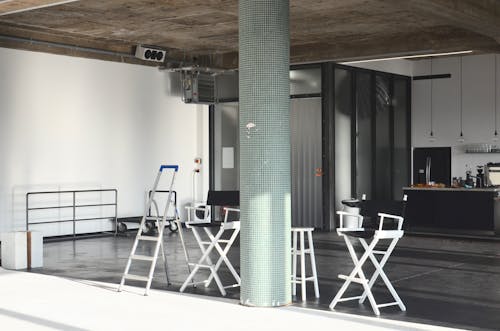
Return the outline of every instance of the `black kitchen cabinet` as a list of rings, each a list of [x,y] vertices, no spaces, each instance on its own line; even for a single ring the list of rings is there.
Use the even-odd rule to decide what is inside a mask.
[[[405,216],[405,227],[407,230],[420,232],[453,233],[468,234],[472,235],[479,234],[493,234],[500,235],[500,200],[498,196],[498,189],[426,188],[406,188],[405,193],[408,197]]]

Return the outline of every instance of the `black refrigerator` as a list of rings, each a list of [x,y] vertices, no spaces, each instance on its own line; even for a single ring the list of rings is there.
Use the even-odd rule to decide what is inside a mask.
[[[413,151],[413,184],[426,183],[428,180],[436,183],[442,183],[448,186],[451,184],[451,147],[437,147],[433,148],[415,148]]]

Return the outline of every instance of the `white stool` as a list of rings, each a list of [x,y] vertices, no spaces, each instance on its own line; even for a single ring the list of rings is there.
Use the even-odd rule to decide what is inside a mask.
[[[313,243],[312,234],[313,228],[292,228],[293,241],[292,248],[293,265],[292,266],[292,291],[293,295],[296,295],[296,288],[297,284],[301,284],[301,291],[302,301],[306,301],[306,281],[314,281],[315,298],[319,298],[319,288],[318,284],[316,266]],[[307,277],[305,270],[305,254],[310,254],[310,259],[312,272],[312,276]],[[297,256],[300,255],[301,261],[301,268],[300,277],[297,277]],[[308,238],[308,248],[305,247],[305,238],[304,238],[306,231]],[[300,247],[297,246],[297,234],[300,233]]]

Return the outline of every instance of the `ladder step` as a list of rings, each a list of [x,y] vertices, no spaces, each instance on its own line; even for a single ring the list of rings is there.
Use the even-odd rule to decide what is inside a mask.
[[[137,255],[133,254],[135,255],[131,255],[131,259],[138,260],[149,261],[153,261],[154,259],[154,257],[153,256]]]
[[[141,276],[129,274],[125,275],[124,276],[125,279],[141,281],[149,281],[149,278],[145,276]]]
[[[141,235],[137,237],[138,240],[151,241],[159,241],[160,237],[150,236],[145,236]]]

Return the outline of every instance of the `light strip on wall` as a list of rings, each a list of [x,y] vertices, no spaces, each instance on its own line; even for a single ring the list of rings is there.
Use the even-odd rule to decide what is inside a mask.
[[[473,52],[473,50],[463,50],[465,51],[461,51],[442,53],[431,53],[414,55],[398,56],[382,58],[364,60],[360,60],[344,62],[340,63],[341,64],[349,64],[364,63],[371,62],[384,61],[402,59],[408,59],[419,58],[432,57],[445,56],[458,55],[469,54]]]

